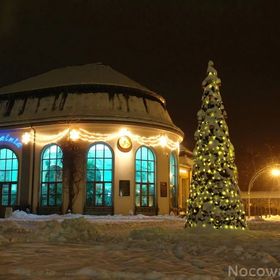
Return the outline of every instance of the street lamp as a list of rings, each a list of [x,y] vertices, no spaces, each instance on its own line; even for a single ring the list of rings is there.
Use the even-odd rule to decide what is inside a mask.
[[[271,175],[273,176],[277,176],[275,177],[280,176],[280,169],[274,168],[271,170]]]
[[[250,207],[251,209],[250,196],[251,190],[253,186],[253,185],[258,177],[264,173],[265,173],[268,171],[270,171],[270,174],[275,177],[276,177],[280,176],[280,164],[274,164],[265,167],[259,170],[254,174],[250,180],[248,187],[248,218],[250,218]]]

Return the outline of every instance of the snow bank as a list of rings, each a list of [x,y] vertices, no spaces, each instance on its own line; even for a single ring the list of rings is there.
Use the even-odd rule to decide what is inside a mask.
[[[29,214],[23,211],[17,210],[12,213],[12,216],[8,218],[8,220],[19,221],[17,220],[34,221],[34,220],[41,221],[49,221],[53,220],[62,221],[66,219],[76,219],[82,217],[91,222],[107,222],[105,223],[112,222],[142,222],[163,221],[170,220],[179,221],[183,221],[184,219],[177,216],[171,215],[146,216],[141,214],[135,215],[126,216],[122,215],[115,215],[97,216],[93,215],[71,214],[60,215],[56,214],[48,215],[43,215]],[[0,221],[4,221],[1,218]]]
[[[0,243],[4,244],[6,243],[29,242],[93,242],[97,240],[100,236],[99,232],[94,225],[82,217],[78,218],[68,219],[61,221],[53,220],[36,222],[31,223],[21,222],[10,220],[0,223]]]
[[[278,215],[273,215],[269,216],[266,216],[260,217],[266,221],[274,222],[275,221],[279,222],[280,220],[280,216]]]
[[[248,268],[257,267],[280,268],[280,253],[279,249],[280,239],[280,222],[261,219],[253,219],[248,222],[250,230],[215,230],[211,228],[184,228],[184,220],[176,217],[160,216],[156,217],[136,216],[85,216],[68,214],[63,216],[58,215],[42,216],[33,215],[17,211],[8,219],[2,219],[0,223],[0,249],[0,260],[7,260],[0,270],[0,279],[86,279],[166,279],[176,279],[208,280],[227,279],[229,265]]]

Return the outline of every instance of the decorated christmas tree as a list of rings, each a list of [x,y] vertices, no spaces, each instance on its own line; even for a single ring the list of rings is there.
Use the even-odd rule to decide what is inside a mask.
[[[193,170],[192,181],[190,189],[190,197],[188,201],[188,209],[187,214],[186,227],[194,227],[198,225],[205,227],[209,225],[217,229],[221,228],[238,229],[236,228],[246,229],[245,213],[240,195],[237,178],[237,169],[234,160],[234,148],[230,140],[226,120],[226,112],[224,108],[219,89],[221,81],[218,77],[212,61],[208,62],[207,76],[202,83],[203,88],[202,105],[197,114],[198,120],[198,127],[195,133],[194,163]]]

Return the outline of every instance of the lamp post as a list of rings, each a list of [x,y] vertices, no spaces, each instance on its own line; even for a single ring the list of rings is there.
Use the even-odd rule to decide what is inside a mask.
[[[254,174],[250,180],[248,187],[248,218],[250,218],[251,211],[250,210],[251,206],[250,199],[251,190],[253,186],[253,185],[258,177],[264,173],[265,173],[268,171],[270,171],[271,175],[275,177],[276,177],[280,176],[280,164],[274,164],[265,167],[259,170]]]

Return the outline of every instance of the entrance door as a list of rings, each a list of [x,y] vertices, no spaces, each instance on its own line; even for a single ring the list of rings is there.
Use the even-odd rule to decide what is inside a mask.
[[[139,183],[141,184],[136,184],[136,207],[154,207],[155,201],[155,196],[154,185],[149,183]]]

